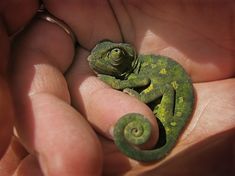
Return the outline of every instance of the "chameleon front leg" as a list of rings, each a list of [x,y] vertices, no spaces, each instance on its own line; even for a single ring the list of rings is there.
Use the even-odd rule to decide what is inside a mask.
[[[122,90],[126,88],[132,88],[146,86],[150,84],[150,79],[146,78],[130,76],[127,80],[123,80],[117,79],[115,77],[107,75],[99,74],[98,76],[100,80],[101,80],[112,87],[113,88],[118,90]]]
[[[140,93],[134,90],[129,88],[126,88],[122,91],[124,92],[130,95],[130,96],[134,96],[135,97],[146,104],[151,102],[157,99],[163,95],[163,93],[157,85],[154,89],[153,87],[154,87],[151,83],[148,87],[141,92]]]

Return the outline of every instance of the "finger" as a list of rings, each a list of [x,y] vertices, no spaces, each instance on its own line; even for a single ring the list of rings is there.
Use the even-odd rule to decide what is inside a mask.
[[[8,148],[6,152],[2,158],[1,157],[0,163],[0,167],[1,175],[7,176],[8,175],[13,175],[14,172],[23,158],[25,158],[28,154],[23,147],[14,136],[11,141],[11,143]]]
[[[16,110],[17,115],[16,124],[20,138],[29,151],[37,155],[44,174],[53,175],[80,175],[100,173],[102,162],[100,145],[93,131],[81,115],[70,106],[70,98],[66,83],[63,74],[71,63],[74,53],[74,47],[70,37],[58,26],[41,20],[35,20],[18,38],[15,44],[14,57],[15,61],[13,73],[13,89],[15,98]]]
[[[39,1],[37,0],[23,0],[19,1],[13,0],[9,0],[7,1],[1,1],[0,4],[1,19],[6,27],[7,32],[9,35],[15,32],[19,29],[21,28],[32,18],[39,6]]]
[[[88,54],[84,49],[79,49],[76,56],[75,61],[67,75],[68,82],[71,94],[72,100],[73,105],[81,112],[85,115],[90,123],[100,132],[108,138],[112,138],[112,130],[115,124],[120,117],[130,112],[134,112],[142,114],[149,119],[152,125],[152,136],[149,144],[150,146],[155,144],[158,136],[158,130],[156,122],[152,112],[146,105],[134,98],[125,94],[125,93],[112,89],[108,86],[93,76],[92,72],[88,67],[88,63],[86,59]]]
[[[9,88],[4,78],[1,77],[1,74],[0,77],[0,101],[1,99],[0,106],[1,111],[0,116],[0,145],[1,143],[0,152],[0,158],[1,158],[7,148],[8,144],[9,145],[12,133],[13,119],[13,109],[11,97],[9,90]]]
[[[30,176],[30,175],[37,176],[43,176],[43,174],[40,168],[40,166],[36,158],[32,155],[29,155],[23,159],[14,173],[13,176],[25,176],[29,175]]]
[[[115,19],[115,15],[113,13],[111,9],[108,1],[101,1],[97,0],[91,1],[76,0],[78,1],[71,0],[67,0],[65,4],[63,0],[45,0],[44,3],[47,9],[53,14],[59,18],[65,21],[74,31],[77,37],[79,44],[85,48],[89,48],[90,49],[94,46],[96,42],[105,39],[112,39],[115,41],[121,41],[121,35],[118,24]]]
[[[0,66],[0,111],[1,109],[0,116],[0,145],[1,143],[0,152],[0,159],[7,148],[8,144],[9,145],[12,133],[13,119],[13,108],[11,98],[11,96],[7,80],[7,75],[6,73],[8,60],[9,58],[9,52],[10,44],[5,27],[0,21],[0,57],[1,59]]]

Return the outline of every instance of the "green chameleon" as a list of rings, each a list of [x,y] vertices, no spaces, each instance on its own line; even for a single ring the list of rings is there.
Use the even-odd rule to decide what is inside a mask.
[[[102,41],[93,48],[88,59],[90,66],[102,81],[103,81],[115,89],[124,91],[126,93],[137,98],[148,105],[152,110],[158,122],[160,132],[159,140],[154,149],[148,150],[142,150],[138,147],[149,139],[151,132],[151,127],[150,123],[143,115],[136,113],[128,113],[119,119],[114,128],[114,142],[120,150],[122,152],[130,158],[144,162],[152,161],[161,159],[167,155],[174,146],[181,132],[192,112],[194,101],[193,87],[190,78],[181,65],[167,57],[158,55],[138,55],[132,46],[126,43],[114,43],[110,41]]]

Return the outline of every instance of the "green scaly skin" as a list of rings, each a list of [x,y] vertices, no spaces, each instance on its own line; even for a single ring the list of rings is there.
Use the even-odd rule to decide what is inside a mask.
[[[151,150],[142,150],[135,146],[137,146],[146,142],[150,136],[151,132],[151,126],[148,120],[143,115],[135,113],[125,114],[116,124],[114,130],[114,141],[118,148],[126,155],[131,158],[144,162],[159,160],[166,156],[175,145],[181,132],[192,112],[194,100],[193,87],[190,78],[181,65],[171,59],[164,56],[148,55],[137,55],[134,49],[130,44],[122,43],[114,43],[110,41],[102,41],[96,45],[88,58],[89,64],[100,79],[114,88],[122,91],[136,97],[150,107],[155,115],[160,127],[160,138],[155,148]]]

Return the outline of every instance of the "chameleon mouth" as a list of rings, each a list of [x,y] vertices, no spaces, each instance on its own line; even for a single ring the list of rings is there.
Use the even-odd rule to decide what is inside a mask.
[[[96,65],[95,67],[94,65],[90,63],[89,66],[90,64],[90,66],[96,74],[103,74],[113,76],[117,76],[119,73],[119,71],[110,65],[100,66]]]
[[[104,70],[101,68],[97,67],[93,67],[93,71],[94,70],[96,74],[108,74],[108,72]],[[109,74],[110,74],[111,73],[109,73]]]

